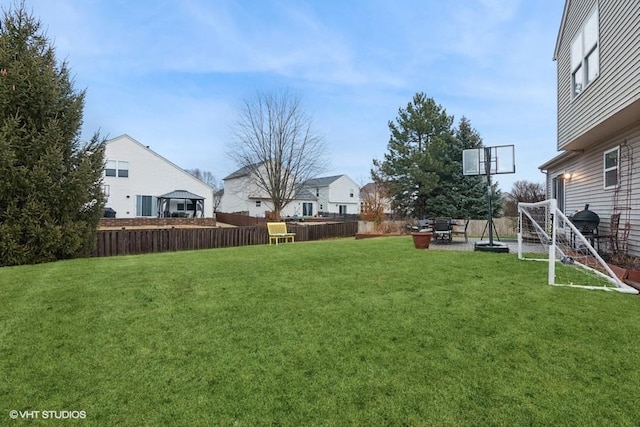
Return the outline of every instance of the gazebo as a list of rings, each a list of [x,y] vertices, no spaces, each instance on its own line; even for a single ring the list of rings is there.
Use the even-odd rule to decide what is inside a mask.
[[[204,217],[204,197],[195,194],[185,190],[173,190],[175,191],[158,196],[158,217],[171,217],[174,212],[177,216],[194,217]]]

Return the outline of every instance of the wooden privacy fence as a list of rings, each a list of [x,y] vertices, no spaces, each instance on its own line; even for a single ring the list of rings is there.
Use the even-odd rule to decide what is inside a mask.
[[[97,231],[97,244],[92,256],[97,257],[189,250],[268,244],[268,235],[266,226],[249,226],[230,228],[188,228],[101,230]],[[296,233],[296,241],[309,241],[340,237],[351,237],[357,233],[358,225],[357,221],[340,223],[305,225],[287,224],[289,231]]]
[[[236,226],[258,226],[262,225],[266,227],[266,218],[259,218],[241,214],[226,213],[220,212],[216,212],[216,220],[222,223],[228,224]]]

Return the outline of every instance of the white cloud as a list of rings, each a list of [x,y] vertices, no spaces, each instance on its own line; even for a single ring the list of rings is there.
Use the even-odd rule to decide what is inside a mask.
[[[535,167],[555,151],[555,65],[551,59],[562,7],[514,0],[417,1],[309,2],[268,1],[248,2],[192,0],[124,1],[102,0],[29,0],[35,15],[40,16],[55,44],[60,58],[68,59],[80,88],[88,87],[85,128],[89,134],[98,128],[113,137],[126,132],[183,167],[199,167],[221,176],[233,170],[224,157],[224,146],[228,141],[228,127],[235,115],[235,106],[257,89],[292,87],[300,92],[333,151],[335,173],[348,173],[354,180],[367,175],[372,159],[382,157],[389,139],[387,124],[416,92],[425,92],[458,118],[465,114],[489,144],[517,141],[533,169],[525,173],[537,175]],[[537,152],[530,147],[547,144]]]

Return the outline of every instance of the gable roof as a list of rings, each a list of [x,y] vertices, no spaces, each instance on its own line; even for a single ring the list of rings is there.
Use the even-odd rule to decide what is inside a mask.
[[[369,182],[360,189],[360,193],[363,194],[374,194],[385,188],[385,184],[381,183]]]
[[[144,150],[171,166],[177,169],[197,182],[204,185],[208,187],[213,191],[213,187],[212,186],[197,178],[185,170],[169,160],[149,148],[149,146],[144,145],[127,134],[123,134],[119,136],[106,141],[105,142],[105,147],[107,145],[124,139],[136,145],[140,148]]]
[[[343,174],[341,175],[331,176],[327,177],[313,178],[306,181],[304,185],[306,187],[322,187],[329,186],[329,185],[345,175]]]
[[[245,166],[228,175],[227,177],[223,178],[223,182],[225,180],[238,178],[242,177],[247,176],[251,173],[251,171],[261,166],[264,162],[261,162]]]
[[[317,197],[307,189],[302,189],[296,194],[296,199],[301,200],[317,200]]]
[[[564,33],[567,17],[569,11],[571,0],[565,0],[565,3],[560,25],[558,32],[553,58],[554,61],[557,60],[559,54],[560,46]]]

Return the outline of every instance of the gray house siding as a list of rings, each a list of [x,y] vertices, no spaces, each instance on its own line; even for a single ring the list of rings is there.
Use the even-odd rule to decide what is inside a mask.
[[[640,189],[640,125],[621,136],[599,145],[597,147],[551,165],[547,169],[547,194],[553,195],[553,178],[562,176],[566,172],[572,174],[571,179],[565,181],[565,214],[569,216],[575,212],[583,209],[586,203],[590,204],[590,209],[598,214],[601,219],[600,233],[607,233],[609,226],[609,221],[614,209],[614,204],[616,193],[614,189],[604,189],[603,167],[603,152],[626,143],[630,150],[621,149],[620,169],[619,174],[621,182],[617,192],[617,199],[618,207],[626,206],[631,209],[621,211],[621,226],[628,220],[632,225],[629,232],[628,249],[630,253],[640,255],[640,200],[638,196]],[[624,156],[627,151],[632,155],[628,158]]]
[[[640,24],[640,2],[625,0],[571,0],[568,4],[563,21],[564,26],[559,37],[556,54],[558,77],[558,149],[583,149],[594,143],[600,143],[607,135],[610,126],[597,132],[589,132],[619,111],[638,103],[640,98],[640,32],[637,28]],[[571,91],[571,43],[597,3],[599,14],[599,51],[600,57],[599,76],[577,96],[573,97]]]
[[[539,167],[547,173],[546,185],[549,197],[553,196],[554,178],[560,178],[566,173],[571,174],[571,178],[564,181],[564,213],[570,215],[587,205],[601,217],[600,233],[608,231],[611,214],[616,211],[621,213],[621,227],[628,225],[628,250],[630,254],[640,255],[640,152],[640,0],[566,0],[565,7],[554,54],[557,65],[558,136],[557,147],[561,154]],[[599,73],[577,96],[572,94],[571,48],[573,42],[597,6],[598,13],[598,33]],[[604,152],[621,145],[619,164],[619,186],[615,189],[604,189]]]

